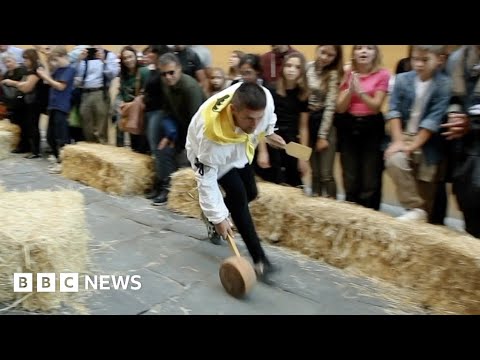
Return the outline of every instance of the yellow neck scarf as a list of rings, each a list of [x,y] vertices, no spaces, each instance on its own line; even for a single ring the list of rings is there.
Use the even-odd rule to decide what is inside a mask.
[[[214,96],[205,107],[202,114],[205,121],[205,128],[204,133],[207,138],[212,141],[221,144],[245,143],[246,154],[250,164],[252,163],[255,151],[255,146],[253,142],[253,134],[249,135],[245,133],[237,134],[235,131],[236,126],[235,125],[230,105],[234,90],[226,93],[222,92],[222,97]]]

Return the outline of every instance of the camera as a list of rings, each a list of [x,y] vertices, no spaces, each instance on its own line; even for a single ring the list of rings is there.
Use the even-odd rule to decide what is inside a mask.
[[[86,60],[95,60],[96,58],[96,56],[97,48],[87,48],[88,54],[86,58]]]

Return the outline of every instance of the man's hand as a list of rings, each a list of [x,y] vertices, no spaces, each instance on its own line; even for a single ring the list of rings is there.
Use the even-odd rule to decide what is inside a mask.
[[[285,141],[282,137],[275,133],[265,137],[265,141],[271,146],[274,148],[278,149],[282,149],[286,146],[286,142]]]
[[[225,240],[227,239],[227,235],[229,235],[233,238],[234,237],[234,233],[232,228],[232,224],[230,222],[228,218],[227,218],[220,223],[215,225],[215,228],[218,234],[222,236]]]
[[[451,140],[460,138],[467,134],[470,129],[470,121],[469,117],[465,114],[461,113],[448,113],[448,122],[440,126],[447,129],[447,131],[441,134],[446,137],[447,140]]]
[[[160,150],[162,150],[167,147],[173,147],[174,145],[175,144],[166,137],[165,137],[163,138],[162,138],[158,145],[157,149]]]

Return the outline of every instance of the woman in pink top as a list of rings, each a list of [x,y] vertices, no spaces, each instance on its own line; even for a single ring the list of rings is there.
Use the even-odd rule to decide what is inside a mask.
[[[346,200],[371,208],[378,210],[380,206],[381,194],[383,163],[381,148],[385,136],[384,127],[384,119],[381,109],[387,94],[390,75],[388,71],[381,67],[381,54],[377,45],[353,45],[351,70],[347,73],[341,86],[337,104],[337,110],[341,115],[336,122],[344,185],[346,194]]]

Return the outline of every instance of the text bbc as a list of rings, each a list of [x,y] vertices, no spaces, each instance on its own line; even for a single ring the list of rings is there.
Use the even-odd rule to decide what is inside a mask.
[[[33,289],[33,273],[14,273],[14,292],[57,292],[78,292],[80,286],[78,273],[60,273],[58,277],[56,273],[36,273],[36,290]],[[128,275],[124,276],[110,275],[85,275],[83,279],[83,289],[88,290],[140,290],[142,286],[140,275]]]

